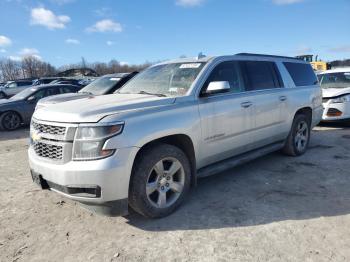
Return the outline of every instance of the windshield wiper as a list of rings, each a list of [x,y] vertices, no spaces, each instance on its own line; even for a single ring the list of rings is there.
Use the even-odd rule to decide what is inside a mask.
[[[168,97],[164,94],[158,93],[152,93],[142,90],[139,92],[137,93],[139,94],[154,95],[154,96],[163,97]]]

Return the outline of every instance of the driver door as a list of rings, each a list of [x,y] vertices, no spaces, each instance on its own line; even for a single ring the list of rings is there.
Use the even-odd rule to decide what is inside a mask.
[[[237,61],[228,61],[218,65],[213,70],[203,88],[201,97],[199,99],[199,107],[202,135],[202,140],[200,144],[200,151],[201,157],[198,166],[200,168],[218,161],[226,159],[243,152],[247,150],[251,141],[251,137],[250,133],[254,127],[252,104],[245,92],[244,84],[239,64]],[[215,82],[217,81],[228,81],[231,89],[227,92],[205,96],[205,91],[210,82]]]

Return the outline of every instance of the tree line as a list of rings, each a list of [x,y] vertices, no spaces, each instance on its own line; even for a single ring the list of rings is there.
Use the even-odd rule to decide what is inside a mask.
[[[102,62],[88,63],[83,57],[81,62],[74,64],[70,64],[62,66],[57,68],[49,63],[43,61],[34,56],[28,56],[23,58],[19,61],[10,59],[0,59],[0,82],[22,79],[34,79],[42,77],[53,76],[62,71],[75,68],[89,68],[95,71],[98,75],[102,75],[114,73],[127,72],[140,71],[147,67],[153,63],[147,62],[142,64],[136,65],[130,65],[121,63],[114,59],[107,63]]]
[[[102,62],[88,63],[83,57],[80,63],[65,65],[57,68],[49,63],[43,61],[34,56],[28,56],[23,58],[19,61],[10,59],[0,59],[0,81],[3,82],[11,80],[23,79],[28,78],[33,79],[48,76],[55,76],[59,72],[70,69],[77,68],[89,68],[95,71],[98,75],[102,75],[114,73],[140,71],[149,66],[153,63],[147,62],[137,65],[130,65],[121,63],[114,59],[107,63]],[[339,67],[350,66],[350,59],[346,59],[344,60],[336,60],[329,63],[334,67]]]

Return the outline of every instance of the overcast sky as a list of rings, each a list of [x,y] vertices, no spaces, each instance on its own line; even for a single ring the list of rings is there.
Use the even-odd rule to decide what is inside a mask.
[[[190,0],[149,0],[145,1],[117,0],[0,0],[0,57],[20,58],[27,55],[34,55],[57,66],[78,62],[84,57],[88,62],[100,61],[105,62],[113,59],[132,64],[176,58],[182,55],[195,56],[200,52],[210,55],[234,54],[240,52],[250,52],[282,55],[317,54],[325,60],[350,58],[350,0],[344,0]]]

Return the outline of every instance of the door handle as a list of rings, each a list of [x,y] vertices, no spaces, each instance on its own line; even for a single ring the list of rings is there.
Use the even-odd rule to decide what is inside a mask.
[[[287,99],[287,97],[285,96],[280,96],[279,99],[281,101],[286,101]]]
[[[253,103],[249,101],[241,103],[241,107],[246,108],[248,108],[253,105]]]

